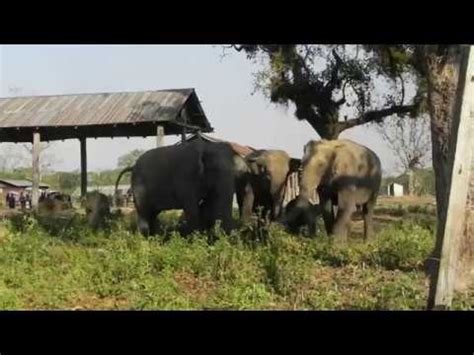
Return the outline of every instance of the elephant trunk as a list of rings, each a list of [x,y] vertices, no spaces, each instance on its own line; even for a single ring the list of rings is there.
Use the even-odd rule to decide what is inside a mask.
[[[309,200],[320,183],[321,181],[321,176],[315,170],[312,163],[304,167],[301,174],[300,183],[300,196],[305,198]]]

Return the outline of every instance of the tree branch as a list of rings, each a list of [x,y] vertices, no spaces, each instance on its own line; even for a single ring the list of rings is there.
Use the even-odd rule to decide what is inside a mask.
[[[348,120],[345,122],[338,122],[338,124],[340,131],[357,126],[363,124],[371,122],[380,122],[384,118],[393,115],[401,115],[406,114],[410,112],[414,109],[414,105],[407,105],[401,106],[397,105],[389,108],[379,110],[369,111],[360,116],[360,117]]]
[[[343,63],[342,59],[340,57],[337,53],[335,49],[333,49],[332,52],[333,58],[334,56],[335,62],[334,67],[332,68],[330,81],[328,81],[324,88],[326,91],[331,92],[337,87],[341,80],[338,77],[338,75],[340,67],[342,67]]]
[[[405,88],[404,81],[403,77],[401,73],[399,73],[398,76],[400,80],[401,84],[402,94],[400,105],[403,105],[405,96]]]
[[[346,103],[346,96],[345,89],[348,82],[349,81],[345,81],[342,88],[342,98],[334,103],[337,105],[335,106],[339,107]]]

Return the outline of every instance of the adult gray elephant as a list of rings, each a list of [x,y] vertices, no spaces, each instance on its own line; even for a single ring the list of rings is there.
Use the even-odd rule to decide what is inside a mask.
[[[381,164],[377,155],[370,149],[349,140],[329,140],[311,141],[305,145],[300,182],[300,194],[297,198],[292,209],[285,218],[288,224],[300,217],[301,213],[305,213],[305,219],[314,214],[308,212],[311,208],[310,197],[315,189],[317,189],[320,201],[319,205],[322,213],[327,233],[343,240],[347,239],[347,234],[352,215],[356,211],[357,206],[361,206],[364,220],[364,234],[365,240],[372,235],[372,217],[381,182]],[[314,223],[308,225],[310,232],[314,233]],[[333,208],[334,204],[338,206],[336,218],[334,215]]]
[[[122,175],[128,171],[132,171],[131,186],[137,214],[137,226],[143,235],[156,234],[156,217],[162,210],[182,209],[189,231],[211,227],[217,220],[221,220],[223,229],[228,233],[232,227],[232,202],[235,189],[236,168],[235,161],[236,155],[228,143],[218,142],[209,142],[199,137],[197,139],[177,145],[157,148],[148,151],[138,158],[134,166],[123,170],[117,179],[116,188]]]
[[[248,220],[252,211],[255,212],[258,207],[262,207],[263,216],[270,216],[271,221],[277,219],[281,213],[287,179],[290,174],[298,169],[300,165],[300,160],[291,158],[284,150],[256,150],[244,158],[248,167],[247,180],[242,179],[238,182],[237,197],[241,213],[241,218],[244,222]]]
[[[97,191],[93,191],[86,194],[84,198],[84,205],[86,212],[87,222],[89,226],[93,229],[103,228],[105,226],[107,219],[109,219],[111,215],[110,212],[110,201],[108,197],[104,194]]]

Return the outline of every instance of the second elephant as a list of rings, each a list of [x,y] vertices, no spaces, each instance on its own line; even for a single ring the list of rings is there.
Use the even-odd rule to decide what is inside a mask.
[[[291,158],[284,150],[257,150],[248,155],[245,159],[248,167],[247,180],[238,182],[237,191],[237,199],[239,206],[242,221],[246,222],[250,218],[250,214],[255,211],[261,206],[264,217],[269,216],[271,220],[277,219],[281,213],[287,179],[292,172],[297,171],[300,165],[300,160]]]

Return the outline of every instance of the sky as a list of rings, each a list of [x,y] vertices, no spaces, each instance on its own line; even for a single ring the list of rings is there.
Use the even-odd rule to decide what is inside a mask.
[[[0,45],[0,97],[151,90],[182,88],[195,88],[204,110],[215,131],[213,136],[262,149],[282,149],[295,157],[302,157],[303,146],[310,140],[320,138],[306,121],[299,121],[294,117],[293,110],[271,104],[260,92],[254,93],[253,75],[257,67],[241,53],[230,52],[224,58],[222,47],[209,45],[31,45]],[[118,157],[133,149],[150,149],[156,147],[156,137],[143,138],[88,139],[88,169],[92,171],[116,168]],[[395,158],[375,129],[369,125],[345,130],[340,136],[366,145],[380,156],[384,172],[393,172],[396,168]],[[48,150],[48,155],[54,157],[52,166],[55,170],[70,171],[80,168],[79,142],[75,140],[54,143]],[[164,144],[171,144],[179,140],[178,136],[167,136]],[[1,143],[0,148],[7,147],[9,143]]]

